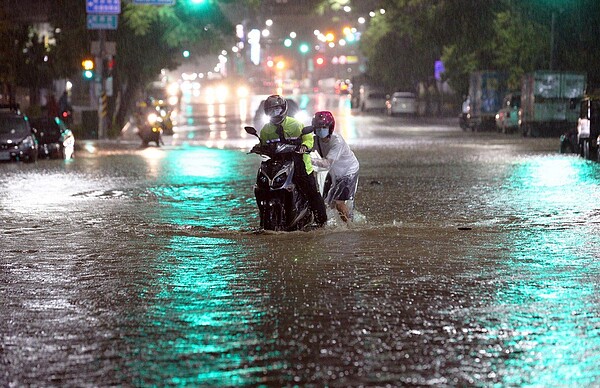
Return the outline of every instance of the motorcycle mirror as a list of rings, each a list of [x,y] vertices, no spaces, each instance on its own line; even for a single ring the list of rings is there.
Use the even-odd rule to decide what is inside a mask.
[[[247,133],[258,137],[258,136],[257,132],[255,128],[250,126],[245,126],[244,128]]]
[[[302,134],[308,134],[314,131],[314,130],[313,126],[305,126],[302,130]]]

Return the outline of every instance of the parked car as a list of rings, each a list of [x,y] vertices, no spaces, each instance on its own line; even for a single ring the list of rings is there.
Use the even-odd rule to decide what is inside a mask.
[[[20,112],[18,105],[0,105],[0,161],[17,161],[34,162],[37,160],[38,150],[37,142],[27,117]]]
[[[520,92],[513,92],[515,93],[510,93],[505,96],[502,103],[502,108],[497,113],[495,117],[496,126],[498,131],[504,133],[512,133],[517,131],[519,127],[519,111],[521,104],[521,96]]]
[[[47,158],[51,158],[70,159],[74,157],[74,151],[75,139],[73,133],[59,117],[53,118],[42,117],[31,120],[31,126],[38,143],[38,157]]]
[[[377,91],[370,91],[364,94],[364,98],[361,98],[361,102],[360,109],[362,111],[379,111],[386,112],[386,102],[388,97],[385,92]]]
[[[410,92],[394,92],[390,98],[386,101],[386,105],[387,113],[392,116],[399,115],[408,115],[412,116],[416,115],[417,111],[417,99],[415,94]]]
[[[300,108],[298,104],[292,99],[286,98],[288,105],[288,110],[287,115],[295,118],[306,125],[309,125],[311,119],[306,111]],[[264,112],[264,106],[265,100],[262,100],[259,105],[255,112],[254,121],[254,125],[256,129],[260,131],[260,130],[265,124],[269,122],[269,118]]]

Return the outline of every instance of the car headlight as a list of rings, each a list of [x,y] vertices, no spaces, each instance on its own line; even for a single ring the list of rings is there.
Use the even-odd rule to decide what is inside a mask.
[[[307,112],[303,110],[299,110],[294,116],[294,118],[303,123],[308,123],[310,120],[310,118]]]
[[[35,146],[35,142],[33,138],[31,136],[27,136],[22,142],[21,145],[25,147],[33,147]]]
[[[169,96],[168,99],[168,103],[173,106],[178,104],[179,100],[178,96],[174,95],[176,96]]]
[[[155,113],[150,113],[147,117],[148,122],[152,124],[156,123],[158,119],[158,115]]]
[[[263,126],[270,121],[270,117],[268,115],[264,114],[261,117],[260,123],[262,127]]]
[[[244,86],[241,86],[237,88],[237,96],[240,97],[247,97],[249,96],[249,92],[248,88]]]

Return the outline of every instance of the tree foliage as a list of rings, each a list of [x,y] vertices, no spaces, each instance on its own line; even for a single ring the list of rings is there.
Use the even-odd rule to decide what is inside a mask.
[[[511,86],[517,89],[522,73],[550,67],[551,27],[552,16],[556,17],[555,30],[554,70],[586,71],[593,82],[598,82],[600,64],[594,58],[594,53],[600,49],[599,29],[597,21],[600,17],[600,2],[593,0],[573,0],[566,2],[546,0],[388,0],[381,2],[387,13],[373,19],[361,42],[361,46],[368,60],[368,73],[389,87],[406,87],[408,80],[425,80],[433,75],[433,62],[441,57],[445,66],[445,77],[456,92],[465,93],[468,87],[468,75],[475,70],[499,70],[508,72]]]

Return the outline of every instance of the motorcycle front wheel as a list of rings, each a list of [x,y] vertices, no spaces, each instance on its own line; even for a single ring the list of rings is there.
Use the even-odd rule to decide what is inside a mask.
[[[277,199],[273,199],[268,201],[264,207],[262,213],[263,228],[266,230],[281,231],[286,231],[287,229],[285,213],[285,209],[281,201]]]

